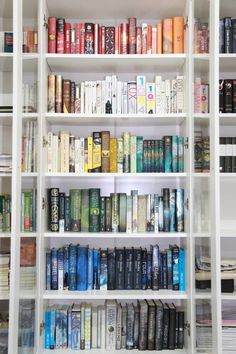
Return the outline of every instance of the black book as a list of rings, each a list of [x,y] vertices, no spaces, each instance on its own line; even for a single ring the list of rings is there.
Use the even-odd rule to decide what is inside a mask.
[[[108,290],[115,290],[116,288],[116,262],[115,251],[113,248],[112,250],[108,250]]]
[[[105,197],[100,197],[100,230],[101,232],[105,232],[106,230],[106,202]]]
[[[162,258],[162,254],[159,250],[159,272],[158,279],[159,289],[163,289],[163,269]]]
[[[164,304],[163,313],[163,344],[162,349],[168,349],[169,347],[169,342],[168,344],[169,336],[169,307],[167,303]]]
[[[127,307],[127,316],[126,341],[126,349],[130,350],[134,348],[134,308],[133,304],[128,304]]]
[[[161,300],[157,300],[155,301],[156,311],[156,319],[155,338],[155,350],[162,350],[163,336],[163,304]]]
[[[138,349],[139,343],[139,324],[140,320],[139,315],[140,317],[139,310],[138,306],[134,306],[134,349]]]
[[[176,320],[176,324],[175,327],[176,331],[175,338],[175,347],[177,350],[178,346],[179,330],[179,319],[178,312],[176,312],[176,318],[175,316]]]
[[[142,300],[138,302],[139,304],[140,317],[139,336],[139,350],[146,350],[147,348],[147,342],[148,324],[148,306],[146,301],[144,300]]]
[[[173,283],[173,290],[179,290],[179,247],[176,245],[175,244],[172,248],[172,263],[173,279],[172,277]]]
[[[184,343],[184,312],[180,311],[179,313],[178,311],[178,323],[179,327],[178,332],[178,349],[183,349]]]
[[[141,282],[142,286],[142,290],[146,290],[147,288],[147,250],[145,249],[143,250],[142,251],[142,268],[141,266],[142,272]]]
[[[232,39],[233,43],[232,45],[233,53],[236,53],[236,19],[232,19],[231,21],[232,27]]]
[[[168,344],[168,348],[172,350],[175,349],[176,335],[176,308],[174,304],[173,303],[169,305],[169,333]]]
[[[219,80],[219,111],[220,113],[224,113],[224,80]]]
[[[233,137],[232,140],[233,149],[232,164],[232,172],[235,173],[236,171],[236,157],[234,152],[236,151],[236,137]]]
[[[227,113],[232,113],[232,104],[233,100],[232,91],[232,80],[227,80],[229,79],[225,80],[224,81],[224,112]]]
[[[142,249],[140,248],[138,249],[134,249],[134,272],[133,285],[133,289],[137,290],[142,288],[141,280],[142,278],[142,268],[141,270],[142,264]]]
[[[233,100],[232,105],[232,109],[233,113],[236,113],[236,80],[233,80],[232,83],[232,102]]]
[[[231,173],[232,171],[232,157],[233,153],[232,138],[230,137],[226,137],[225,140],[226,144],[226,148],[225,165],[225,172],[227,173]]]
[[[134,252],[133,248],[129,249],[126,248],[125,251],[125,289],[130,290],[134,289],[133,288],[134,272]]]
[[[226,138],[224,137],[220,137],[220,172],[225,172],[225,163],[226,147]]]
[[[125,252],[125,248],[121,249],[117,249],[116,247],[115,251],[116,261],[116,289],[119,290],[123,290],[125,286],[125,277],[124,268]]]
[[[167,264],[167,251],[163,251],[162,253],[161,251],[162,263],[162,288],[164,289],[168,289],[168,281]]]
[[[48,214],[49,218],[48,223],[49,221],[49,230],[53,232],[58,232],[59,230],[59,188],[50,188],[48,191],[48,200],[49,210]]]
[[[152,253],[153,252],[149,251],[147,253],[147,289],[151,289],[152,287]]]
[[[225,53],[232,53],[233,51],[233,31],[232,26],[231,17],[228,17],[224,18],[224,29],[225,47]]]
[[[147,349],[150,350],[154,350],[155,348],[155,322],[156,318],[155,317],[155,303],[151,300],[147,300],[148,308],[148,338]]]
[[[59,193],[59,230],[60,232],[64,232],[65,230],[65,193]]]
[[[170,193],[169,188],[164,188],[163,191],[163,204],[164,222],[164,232],[169,232],[170,230]]]
[[[106,228],[106,232],[111,232],[112,230],[112,212],[111,201],[111,197],[105,197],[105,203],[106,217],[105,222]]]

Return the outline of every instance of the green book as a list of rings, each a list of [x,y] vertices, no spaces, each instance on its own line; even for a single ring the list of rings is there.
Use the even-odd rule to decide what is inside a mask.
[[[81,218],[81,232],[88,232],[89,230],[89,193],[88,189],[83,189],[81,192],[82,197]]]
[[[111,193],[111,197],[112,213],[112,232],[119,232],[119,197],[118,193]]]
[[[30,210],[31,208],[31,192],[29,191],[25,191],[24,194],[24,232],[30,232],[30,227],[31,222],[30,218],[31,214]],[[4,220],[6,219],[4,215]],[[5,211],[4,212],[5,214]]]
[[[70,190],[70,228],[72,232],[80,232],[81,230],[81,190],[77,189],[72,189],[74,190]]]
[[[105,232],[106,230],[106,198],[104,197],[100,197],[100,230],[101,232]]]
[[[137,146],[136,150],[137,158],[136,156],[137,169],[137,173],[142,173],[143,171],[143,152],[144,154],[143,149],[143,137],[141,136],[137,136]]]
[[[96,188],[91,188],[93,189],[89,189],[89,232],[99,232],[100,230],[100,189]]]
[[[112,210],[111,201],[111,197],[105,197],[105,202],[106,204],[105,209],[106,213],[105,218],[106,232],[111,232],[112,230]]]
[[[122,232],[126,232],[127,214],[127,197],[125,193],[120,193],[119,196],[119,231]]]
[[[143,142],[143,172],[148,172],[148,142],[149,141],[145,140]]]

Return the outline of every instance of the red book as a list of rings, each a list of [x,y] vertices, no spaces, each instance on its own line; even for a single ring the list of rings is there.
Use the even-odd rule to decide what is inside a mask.
[[[70,54],[71,52],[71,24],[69,23],[65,23],[65,52],[66,54]]]
[[[121,54],[128,54],[128,24],[124,23],[122,24],[121,25]]]
[[[48,53],[56,53],[56,25],[57,21],[56,17],[49,17],[48,20]]]
[[[102,26],[101,29],[101,54],[105,54],[105,26]]]
[[[60,18],[58,19],[57,20],[57,53],[64,54],[65,52],[65,19],[61,18]]]
[[[99,52],[99,47],[98,49],[99,45],[99,26],[98,24],[94,24],[94,54],[98,54]]]
[[[77,23],[75,25],[75,32],[76,42],[76,46],[75,50],[76,54],[80,54],[81,52],[81,24]]]
[[[147,41],[147,54],[152,54],[152,26],[150,25],[148,25]]]
[[[136,54],[136,18],[132,18],[134,17],[130,18],[129,19],[129,50],[129,54]]]
[[[119,26],[115,26],[115,54],[119,54]]]
[[[118,31],[119,29],[119,54],[121,54],[121,27],[120,25]]]
[[[94,24],[92,23],[85,23],[85,54],[94,54]]]
[[[148,29],[148,25],[144,23],[142,25],[142,54],[147,54],[147,45]]]
[[[142,52],[142,29],[141,27],[137,27],[136,44],[136,52],[137,54],[141,54]]]
[[[80,47],[80,53],[83,54],[85,53],[85,23],[81,23],[83,24],[80,24],[80,44],[81,42]]]
[[[99,30],[98,41],[98,53],[101,54],[102,54],[102,26],[99,26]]]

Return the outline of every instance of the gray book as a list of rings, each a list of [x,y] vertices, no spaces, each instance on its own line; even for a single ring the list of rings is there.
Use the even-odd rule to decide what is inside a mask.
[[[146,350],[147,348],[147,342],[148,324],[148,306],[146,301],[145,300],[141,300],[140,302],[139,300],[140,318],[139,337],[139,350]]]

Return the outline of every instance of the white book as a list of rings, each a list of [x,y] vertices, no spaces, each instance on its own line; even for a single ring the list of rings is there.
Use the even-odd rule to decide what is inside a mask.
[[[117,311],[117,304],[116,300],[106,300],[106,346],[106,350],[115,350],[116,348],[116,331]]]
[[[101,114],[102,112],[102,83],[101,81],[97,81],[96,84],[96,112],[97,114]]]
[[[102,307],[101,314],[102,312],[101,319],[101,323],[102,321],[101,326],[101,349],[105,349],[106,343],[106,315],[105,306],[100,306]]]
[[[177,81],[176,79],[172,79],[171,82],[171,98],[170,96],[171,104],[171,112],[169,113],[177,113]]]
[[[167,109],[166,108],[166,94],[165,85],[165,81],[162,81],[161,88],[161,114],[166,113]]]
[[[33,129],[33,121],[30,121],[29,124],[29,142],[28,149],[29,153],[28,160],[28,165],[27,172],[31,172],[32,166],[32,145]]]
[[[166,111],[165,113],[169,114],[170,112],[170,93],[171,89],[170,80],[165,80],[165,87],[166,103]]]
[[[84,112],[85,114],[89,114],[89,82],[87,81],[85,81],[84,86]]]
[[[79,173],[83,173],[84,171],[84,137],[81,137],[80,140],[79,155]]]
[[[98,315],[97,307],[93,306],[92,309],[92,342],[91,344],[92,348],[97,349],[98,347]]]
[[[116,114],[117,112],[117,77],[116,75],[112,75],[112,114]]]
[[[34,168],[33,172],[36,172],[37,170],[37,150],[38,146],[37,133],[37,123],[35,120],[33,123],[33,156],[34,164]]]
[[[102,102],[102,112],[100,113],[105,114],[106,110],[106,81],[104,80],[102,80],[102,96],[101,94]]]
[[[112,103],[112,80],[111,76],[106,76],[105,80],[106,82],[106,89],[105,104],[105,108],[108,101],[111,105]]]
[[[80,171],[80,138],[76,138],[75,141],[75,173],[79,173]]]
[[[88,84],[88,96],[89,94],[88,99],[88,114],[92,114],[93,112],[92,103],[93,105],[93,90],[92,81],[89,81]]]
[[[135,81],[129,81],[128,84],[127,89],[128,87],[128,113],[131,114],[136,114],[137,112],[137,85]]]
[[[146,112],[146,77],[144,76],[137,76],[137,114],[145,114]]]
[[[90,350],[91,348],[91,304],[86,304],[85,307],[85,350]]]
[[[118,304],[117,307],[117,325],[116,342],[116,348],[117,350],[121,349],[121,337],[122,321],[122,309],[121,304]]]
[[[69,132],[63,131],[61,132],[60,133],[60,142],[61,142],[60,146],[61,164],[61,168],[60,168],[62,173],[69,173],[69,134],[70,136]]]
[[[156,76],[155,80],[156,90],[156,114],[160,114],[163,113],[162,110],[162,77],[160,76]]]
[[[123,89],[122,94],[123,92],[122,99],[123,97],[122,104],[122,113],[124,114],[128,114],[128,84],[127,82],[123,82]]]
[[[52,149],[53,153],[52,166],[52,172],[56,173],[59,172],[58,163],[58,135],[53,134],[52,141]]]
[[[96,81],[92,81],[91,83],[92,97],[92,114],[96,114]]]
[[[156,109],[155,94],[155,84],[153,83],[147,83],[146,88],[146,113],[151,114],[155,114]]]
[[[176,81],[177,79],[177,113],[183,113],[184,111],[184,77],[182,76],[177,76]]]
[[[122,93],[123,83],[120,81],[118,81],[117,84],[117,114],[121,114],[123,113],[122,108]]]
[[[29,157],[29,122],[26,123],[25,141],[25,162],[24,167],[25,165],[25,171],[23,172],[28,172],[28,167],[29,161],[28,163]]]
[[[5,32],[4,31],[0,31],[0,52],[3,53],[4,51],[4,42]]]
[[[80,101],[80,105],[81,109],[80,107],[81,114],[84,114],[85,112],[85,86],[84,82],[81,82],[81,86],[80,95],[81,93]]]
[[[102,305],[98,305],[97,310],[97,325],[98,323],[97,328],[97,348],[100,349],[101,349],[101,342],[102,326],[102,307],[103,307]]]

